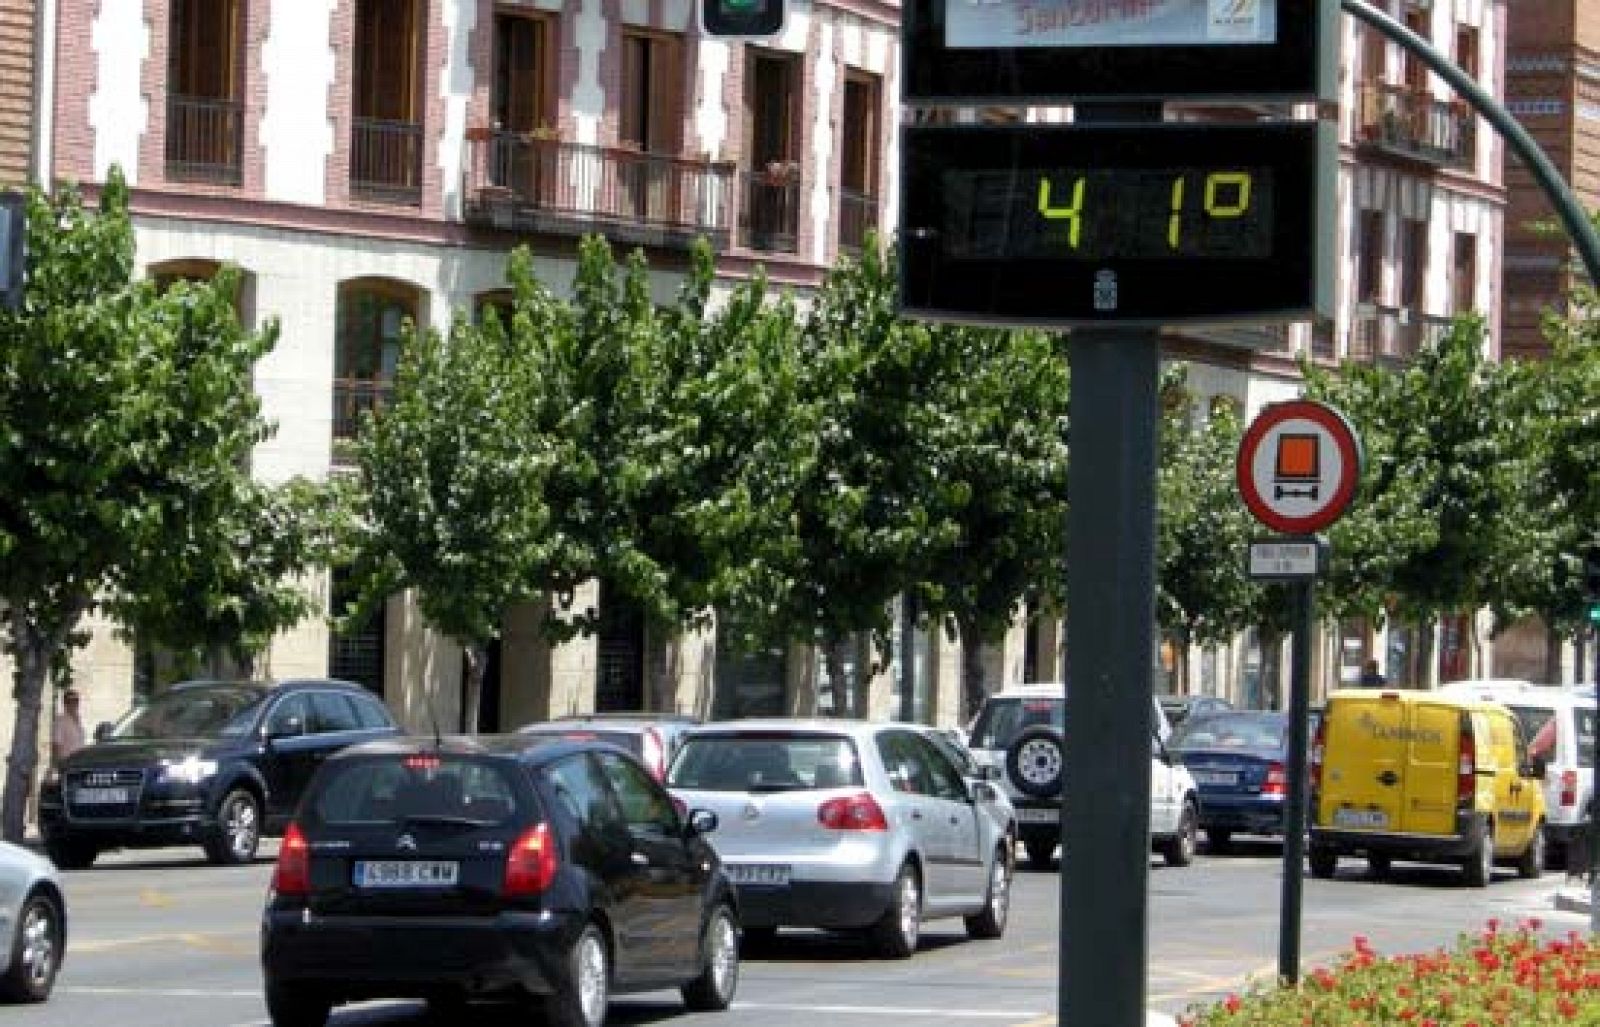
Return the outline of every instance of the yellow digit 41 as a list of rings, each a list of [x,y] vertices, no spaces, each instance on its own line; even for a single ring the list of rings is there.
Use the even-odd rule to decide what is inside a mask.
[[[1051,206],[1051,183],[1047,177],[1041,177],[1039,183],[1037,207],[1039,213],[1048,220],[1066,220],[1070,222],[1068,234],[1069,245],[1074,249],[1078,248],[1081,231],[1081,219],[1086,179],[1080,175],[1073,183],[1070,204],[1065,206]]]

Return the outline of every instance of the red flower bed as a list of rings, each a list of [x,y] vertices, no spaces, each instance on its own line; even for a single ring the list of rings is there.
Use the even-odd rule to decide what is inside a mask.
[[[1600,1025],[1600,940],[1571,933],[1559,940],[1539,937],[1540,922],[1531,919],[1506,932],[1492,919],[1481,933],[1460,936],[1454,948],[1416,955],[1380,956],[1361,935],[1335,967],[1314,969],[1297,987],[1258,988],[1207,1007],[1192,1008],[1179,1022],[1186,1027],[1281,1027],[1300,1024],[1310,1027],[1408,1025],[1419,1027],[1534,1027],[1561,1024]]]

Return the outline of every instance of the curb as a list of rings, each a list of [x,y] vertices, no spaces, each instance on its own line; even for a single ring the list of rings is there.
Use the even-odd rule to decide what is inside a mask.
[[[1587,889],[1581,891],[1574,889],[1563,889],[1556,892],[1553,901],[1555,908],[1562,911],[1589,915],[1592,911],[1591,906],[1590,895]]]

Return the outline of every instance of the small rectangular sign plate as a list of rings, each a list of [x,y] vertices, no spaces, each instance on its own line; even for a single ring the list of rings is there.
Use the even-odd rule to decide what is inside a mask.
[[[1318,545],[1315,540],[1291,541],[1251,542],[1249,554],[1249,575],[1256,579],[1315,579],[1319,574]]]

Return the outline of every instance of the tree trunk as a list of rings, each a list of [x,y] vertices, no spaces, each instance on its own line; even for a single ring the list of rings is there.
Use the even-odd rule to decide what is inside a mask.
[[[1414,657],[1412,688],[1429,689],[1433,680],[1433,669],[1436,662],[1435,627],[1436,623],[1432,618],[1418,624],[1416,633],[1417,641]]]
[[[1544,678],[1546,682],[1556,683],[1564,681],[1561,664],[1562,644],[1562,638],[1555,629],[1547,626],[1545,634],[1545,661]]]
[[[1262,709],[1276,710],[1281,708],[1282,686],[1282,655],[1284,635],[1278,632],[1262,632],[1260,645],[1262,656],[1260,685]]]
[[[985,686],[980,633],[975,623],[959,623],[958,628],[961,646],[962,686],[963,707],[961,720],[963,724],[969,723],[977,714],[988,694]]]
[[[3,795],[0,799],[0,837],[10,842],[22,844],[26,830],[26,813],[36,779],[44,692],[54,651],[59,645],[15,606],[8,611],[11,656],[15,663],[14,683],[15,715]],[[66,638],[81,616],[81,612],[66,618],[61,637]]]
[[[469,734],[476,734],[479,728],[482,685],[487,662],[487,646],[480,642],[474,642],[463,646],[466,669],[464,688],[462,720],[464,731]]]
[[[677,695],[681,661],[681,646],[679,638],[669,636],[670,640],[661,644],[663,648],[659,674],[652,674],[649,684],[650,694],[650,709],[655,712],[678,713]]]
[[[1476,678],[1486,678],[1490,676],[1489,668],[1485,667],[1483,647],[1477,626],[1477,616],[1470,612],[1463,617],[1465,629],[1471,641],[1472,661],[1470,676]]]
[[[791,674],[789,679],[796,684],[789,698],[789,716],[805,718],[815,717],[818,712],[817,687],[815,661],[815,647],[811,646],[799,647],[803,666],[799,675]]]
[[[831,717],[851,717],[852,689],[845,675],[845,657],[851,643],[848,638],[831,640],[826,646],[824,656],[825,664],[828,674],[830,693],[832,700]]]

